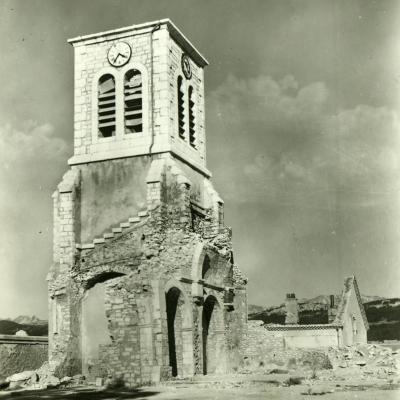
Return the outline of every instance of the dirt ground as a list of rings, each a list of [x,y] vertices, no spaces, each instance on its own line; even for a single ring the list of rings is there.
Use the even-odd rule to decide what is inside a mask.
[[[15,392],[12,394],[4,394],[0,395],[0,399],[21,399],[19,400],[37,399],[60,400],[58,399],[83,400],[92,400],[96,399],[103,400],[126,400],[133,399],[138,400],[142,399],[167,400],[210,400],[215,399],[222,400],[243,399],[250,400],[254,399],[283,400],[292,400],[312,398],[316,397],[312,395],[302,395],[300,387],[291,387],[287,388],[275,387],[235,388],[229,389],[207,388],[180,388],[152,387],[131,391],[101,391],[94,389],[52,390]],[[327,400],[379,400],[383,399],[388,400],[400,400],[400,389],[388,390],[371,389],[362,391],[349,391],[345,392],[341,391],[325,394],[317,397],[322,397]]]
[[[134,390],[122,389],[108,390],[91,387],[82,387],[66,389],[28,390],[8,392],[0,392],[0,400],[13,399],[25,400],[32,399],[38,399],[57,400],[61,399],[80,400],[92,400],[96,399],[109,400],[149,399],[160,400],[209,400],[216,399],[221,400],[244,399],[293,400],[320,397],[329,400],[339,399],[344,400],[400,400],[400,385],[390,386],[383,382],[379,383],[373,382],[369,384],[359,382],[349,386],[348,383],[317,381],[311,385],[302,383],[297,385],[283,386],[287,376],[279,375],[264,375],[262,376],[241,376],[221,378],[215,381],[201,380],[195,382],[185,381],[169,382],[159,386],[146,387]]]
[[[373,344],[365,344],[341,349],[329,349],[329,353],[303,352],[300,359],[308,363],[294,362],[283,367],[266,365],[255,359],[239,372],[226,375],[197,375],[193,378],[183,379],[178,378],[153,386],[136,389],[106,389],[88,385],[86,379],[81,375],[59,379],[55,377],[48,363],[35,371],[27,371],[11,376],[9,387],[14,389],[0,391],[0,400],[7,399],[89,400],[96,399],[104,400],[143,399],[166,400],[207,400],[218,399],[225,400],[246,399],[291,400],[321,397],[328,399],[353,400],[400,400],[400,350]],[[116,381],[102,381],[110,387],[123,383]]]

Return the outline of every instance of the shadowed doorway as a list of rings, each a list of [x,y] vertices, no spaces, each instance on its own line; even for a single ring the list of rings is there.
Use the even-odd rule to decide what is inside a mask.
[[[168,336],[169,362],[172,372],[172,376],[177,377],[179,372],[180,376],[182,373],[181,369],[183,360],[182,320],[183,316],[182,313],[183,301],[181,291],[175,287],[172,287],[166,294],[166,308],[167,314]]]
[[[215,348],[215,333],[213,333],[216,323],[214,313],[215,315],[215,309],[217,306],[217,302],[214,296],[209,296],[204,303],[203,310],[202,320],[203,358],[203,374],[212,373],[215,369],[213,362],[212,352],[216,350]]]

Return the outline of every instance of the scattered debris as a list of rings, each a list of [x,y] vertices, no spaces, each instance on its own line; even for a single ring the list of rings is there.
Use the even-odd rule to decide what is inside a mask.
[[[284,386],[300,385],[303,382],[304,378],[304,377],[291,376],[286,380],[283,382]]]
[[[323,395],[329,393],[333,393],[334,391],[335,390],[324,386],[322,386],[318,385],[320,386],[309,387],[301,392],[302,395]]]

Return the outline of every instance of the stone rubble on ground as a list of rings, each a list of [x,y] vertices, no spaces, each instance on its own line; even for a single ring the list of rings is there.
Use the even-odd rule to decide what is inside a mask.
[[[400,356],[399,352],[388,347],[375,344],[358,344],[360,345],[349,346],[339,349],[330,348],[328,353],[330,361],[335,371],[339,368],[346,371],[346,375],[350,372],[357,373],[362,376],[367,377],[373,376],[378,377],[399,376],[400,368]]]
[[[66,376],[60,379],[54,375],[57,365],[54,363],[45,362],[41,367],[34,371],[25,371],[14,374],[6,378],[4,382],[0,382],[0,389],[5,390],[27,389],[31,390],[35,390],[55,388],[60,386],[67,387],[65,386],[72,387],[81,385],[85,383],[85,377],[82,375],[76,375],[72,377]]]
[[[400,385],[400,353],[387,347],[374,344],[360,344],[339,349],[330,347],[329,351],[296,349],[296,358],[293,358],[294,352],[290,352],[290,356],[281,368],[271,368],[271,365],[262,365],[258,363],[247,364],[246,368],[237,374],[231,374],[232,379],[210,382],[196,382],[199,386],[206,387],[210,385],[225,389],[250,386],[255,383],[246,379],[242,381],[240,377],[244,375],[268,375],[272,377],[261,381],[267,384],[278,386],[286,386],[301,385],[301,395],[321,395],[339,390],[360,387],[385,386],[389,388]],[[76,375],[72,377],[66,376],[60,379],[54,375],[57,367],[54,363],[45,362],[37,371],[25,371],[11,375],[4,382],[0,382],[2,390],[30,389],[43,389],[59,387],[74,387],[87,383],[84,375]],[[107,385],[107,381],[100,378],[95,381],[97,387]],[[187,379],[181,383],[188,384]]]

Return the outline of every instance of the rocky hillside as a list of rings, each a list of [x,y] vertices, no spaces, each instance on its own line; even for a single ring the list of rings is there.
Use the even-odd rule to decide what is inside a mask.
[[[7,319],[0,319],[0,334],[7,335],[14,335],[18,330],[23,330],[28,333],[29,336],[47,336],[48,332],[48,325],[47,321],[39,319],[35,316],[30,317],[24,316],[20,316],[13,320]]]
[[[362,296],[363,302],[370,328],[368,332],[368,341],[400,340],[400,298],[394,298],[388,299],[376,296]],[[300,324],[315,324],[328,323],[328,308],[330,301],[329,296],[322,295],[311,299],[299,299],[299,319]],[[267,323],[283,324],[285,320],[285,310],[284,303],[278,306],[274,306],[260,310],[258,306],[249,306],[249,320],[261,320]],[[341,296],[335,296],[335,303],[338,304]]]
[[[391,340],[395,339],[400,340],[400,298],[392,298],[390,299],[381,299],[364,303],[364,306],[370,327],[368,334],[368,339],[372,341],[385,340]]]
[[[31,316],[30,316],[21,315],[16,318],[13,321],[19,324],[32,325],[43,325],[47,324],[47,321],[46,320],[42,320],[36,316],[35,315]]]

